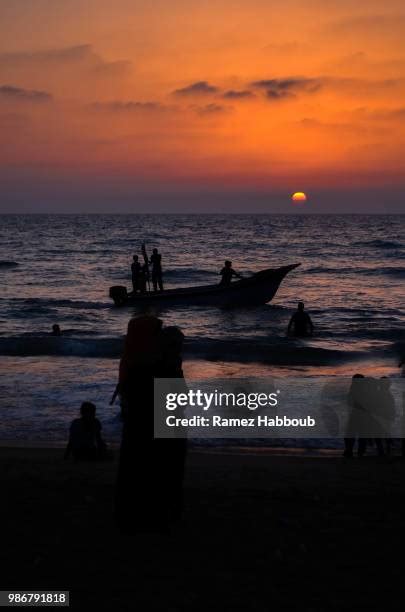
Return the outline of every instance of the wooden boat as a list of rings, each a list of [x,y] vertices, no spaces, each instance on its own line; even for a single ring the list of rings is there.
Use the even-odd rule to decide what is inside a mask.
[[[128,293],[126,287],[120,286],[114,286],[110,288],[109,294],[116,306],[140,306],[153,304],[165,307],[194,305],[228,307],[252,306],[265,304],[271,301],[277,291],[280,284],[286,275],[301,264],[293,264],[273,269],[266,269],[258,272],[249,277],[233,282],[227,286],[217,284],[165,290],[161,292],[149,292],[145,294],[138,294]]]

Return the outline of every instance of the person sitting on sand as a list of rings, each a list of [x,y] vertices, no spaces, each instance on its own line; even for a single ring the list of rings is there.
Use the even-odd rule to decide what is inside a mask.
[[[62,334],[60,326],[57,324],[53,324],[52,329],[51,335],[54,336],[61,336]]]
[[[220,273],[221,277],[220,286],[229,286],[231,283],[233,275],[234,276],[238,278],[242,278],[242,276],[235,271],[232,267],[232,261],[228,260],[227,259],[224,263],[224,267],[221,269]]]
[[[83,402],[80,409],[81,417],[73,420],[70,427],[69,439],[65,453],[65,459],[67,459],[72,455],[75,460],[99,460],[107,458],[107,447],[101,436],[101,431],[102,427],[100,422],[96,417],[96,406],[90,402]]]
[[[311,319],[308,313],[304,312],[304,303],[300,301],[298,305],[297,311],[293,314],[288,325],[287,332],[289,336],[292,330],[294,337],[303,337],[312,336],[314,327]]]

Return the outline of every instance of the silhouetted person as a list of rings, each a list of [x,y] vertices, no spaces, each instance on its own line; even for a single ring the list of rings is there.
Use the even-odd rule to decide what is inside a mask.
[[[162,265],[161,263],[162,257],[156,248],[154,248],[150,259],[150,263],[152,266],[152,280],[154,291],[157,291],[158,287],[160,291],[163,291],[162,270]]]
[[[384,441],[388,434],[390,423],[396,411],[391,412],[392,407],[387,396],[388,389],[378,381],[371,377],[367,378],[360,374],[353,376],[348,398],[348,404],[350,409],[346,432],[344,457],[352,457],[356,437],[358,441],[358,456],[362,457],[366,452],[368,444],[374,441],[379,456],[385,456]]]
[[[181,350],[183,335],[177,328],[169,328],[162,331],[162,321],[153,316],[140,316],[129,321],[123,356],[120,361],[119,376],[119,385],[122,408],[123,429],[115,499],[115,519],[121,531],[125,533],[134,533],[146,531],[164,532],[173,521],[180,517],[183,474],[186,443],[184,439],[154,439],[154,378],[182,378]]]
[[[378,384],[377,396],[378,404],[378,415],[381,422],[381,434],[383,438],[381,444],[384,440],[387,454],[390,454],[392,445],[392,426],[395,420],[396,415],[395,404],[395,399],[390,390],[391,382],[388,377],[382,377]],[[382,448],[376,439],[377,449]]]
[[[57,324],[53,324],[52,329],[51,335],[54,336],[61,336],[62,334],[60,326]]]
[[[361,436],[363,435],[366,416],[365,411],[366,391],[366,378],[361,374],[355,374],[352,378],[351,386],[349,392],[347,400],[349,410],[346,428],[346,436],[344,439],[344,447],[345,445],[344,455],[347,459],[353,457],[353,452],[356,439],[358,438],[358,454],[360,457],[364,455],[367,444],[367,439]]]
[[[72,455],[75,460],[97,460],[106,458],[106,445],[102,439],[101,434],[102,427],[100,422],[96,417],[96,406],[90,402],[83,402],[80,409],[81,417],[73,420],[70,427],[69,439],[65,453],[65,459]]]
[[[138,255],[134,255],[133,257],[133,261],[131,265],[131,272],[132,278],[133,292],[136,293],[140,288],[141,283],[140,280],[142,267],[139,261]]]
[[[287,334],[290,334],[292,329],[293,335],[297,337],[305,337],[312,336],[314,327],[311,319],[309,315],[304,310],[305,307],[303,302],[299,302],[297,310],[292,316],[288,325]]]
[[[227,286],[231,285],[232,277],[242,278],[242,276],[235,271],[232,267],[232,263],[229,259],[224,262],[224,267],[221,269],[220,274],[222,278],[219,284],[222,286]]]
[[[388,434],[389,422],[387,415],[386,389],[384,389],[384,382],[381,386],[381,381],[378,381],[373,378],[367,378],[366,410],[368,414],[369,420],[367,427],[367,433],[374,441],[379,456],[385,456],[384,442]]]
[[[183,502],[183,485],[187,443],[184,432],[175,429],[171,439],[161,439],[155,440],[155,444],[162,458],[162,462],[166,462],[166,477],[168,491],[166,495],[169,505],[169,522],[173,523],[181,519]],[[173,388],[177,393],[183,393],[187,391],[182,368],[182,354],[184,335],[177,326],[170,326],[162,329],[162,346],[163,350],[160,377],[176,379]],[[184,410],[179,407],[176,412],[176,417],[184,417]]]

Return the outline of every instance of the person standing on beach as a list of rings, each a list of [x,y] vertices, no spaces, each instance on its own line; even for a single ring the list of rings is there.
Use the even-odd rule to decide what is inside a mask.
[[[305,337],[312,336],[314,328],[311,318],[307,312],[305,312],[305,305],[301,300],[298,304],[297,311],[293,314],[288,325],[287,331],[287,335],[290,335],[292,329],[294,337]]]
[[[367,414],[366,409],[366,380],[363,374],[354,374],[347,399],[348,410],[349,409],[344,441],[344,451],[343,456],[346,458],[352,458],[356,439],[358,439],[358,456],[362,457],[366,451],[367,443],[367,438],[364,437],[364,432],[367,427],[365,422]]]
[[[159,286],[159,291],[163,291],[162,272],[162,267],[161,263],[162,257],[157,248],[154,248],[150,259],[150,263],[152,266],[152,280],[153,286],[155,293]]]
[[[392,428],[396,417],[395,400],[390,388],[391,386],[391,381],[385,376],[380,379],[378,384],[376,398],[378,402],[378,415],[380,420],[385,443],[385,449],[388,455],[391,453],[392,441]],[[377,449],[379,449],[381,455],[381,447],[378,441],[376,440]]]
[[[163,532],[169,529],[172,523],[180,518],[186,443],[186,439],[162,439],[154,438],[154,378],[183,378],[181,352],[183,335],[178,328],[168,328],[162,331],[162,321],[156,317],[143,315],[130,320],[124,350],[119,369],[119,391],[122,409],[123,429],[115,494],[114,518],[122,533],[131,534],[142,532]]]

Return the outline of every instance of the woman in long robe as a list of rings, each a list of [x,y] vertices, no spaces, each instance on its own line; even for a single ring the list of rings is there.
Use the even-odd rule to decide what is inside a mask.
[[[122,405],[123,428],[115,500],[115,520],[122,531],[128,533],[147,531],[163,532],[177,519],[181,517],[182,489],[186,444],[185,439],[155,439],[153,423],[154,415],[154,378],[183,378],[181,348],[183,336],[178,328],[162,330],[162,323],[158,318],[151,316],[142,316],[130,320],[124,350],[119,369],[119,389]]]

